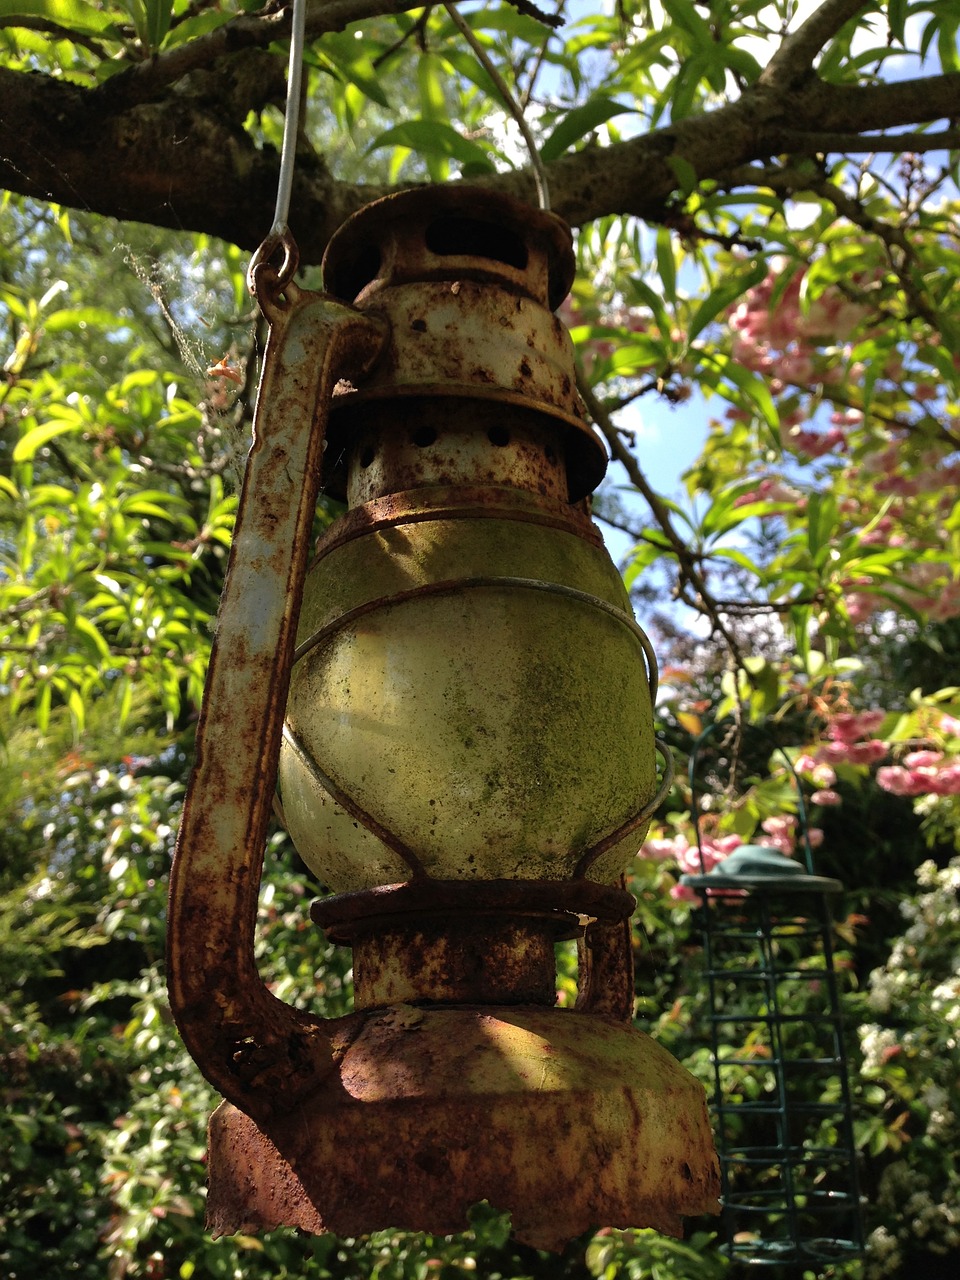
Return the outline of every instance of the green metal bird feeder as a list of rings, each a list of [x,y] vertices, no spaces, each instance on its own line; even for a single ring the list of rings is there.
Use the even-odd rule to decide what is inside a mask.
[[[772,847],[745,844],[708,871],[705,864],[694,781],[695,749],[689,766],[702,874],[685,874],[679,882],[698,894],[708,1005],[707,1017],[715,1083],[712,1106],[721,1170],[724,1252],[738,1264],[779,1268],[776,1274],[798,1277],[859,1256],[863,1248],[859,1185],[846,1052],[834,950],[831,904],[842,890],[841,881],[815,874],[803,799],[797,778],[803,864]]]

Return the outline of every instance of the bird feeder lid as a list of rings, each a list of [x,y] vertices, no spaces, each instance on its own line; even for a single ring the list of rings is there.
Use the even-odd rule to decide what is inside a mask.
[[[680,884],[695,890],[733,890],[750,891],[767,889],[790,892],[839,893],[842,889],[841,881],[812,874],[800,863],[772,847],[752,844],[741,846],[706,874],[681,876]]]

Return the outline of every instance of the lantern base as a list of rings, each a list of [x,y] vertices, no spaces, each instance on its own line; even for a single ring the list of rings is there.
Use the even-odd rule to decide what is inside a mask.
[[[702,1086],[654,1041],[634,1028],[597,1016],[548,1009],[432,1008],[398,1005],[365,1014],[337,1066],[303,1107],[270,1123],[266,1134],[232,1104],[222,1103],[210,1121],[208,1225],[217,1235],[286,1226],[353,1237],[389,1227],[445,1234],[467,1229],[469,1207],[482,1200],[511,1212],[515,1239],[538,1248],[555,1250],[593,1226],[653,1227],[672,1236],[681,1233],[681,1216],[718,1212],[719,1175]]]

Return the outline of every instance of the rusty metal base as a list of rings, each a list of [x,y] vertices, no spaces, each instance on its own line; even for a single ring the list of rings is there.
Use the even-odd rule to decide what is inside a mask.
[[[650,1227],[679,1236],[682,1216],[718,1212],[719,1176],[703,1089],[667,1052],[640,1031],[597,1016],[545,1009],[430,1008],[401,1005],[365,1014],[335,1070],[301,1109],[271,1122],[269,1137],[232,1104],[222,1103],[210,1121],[208,1225],[216,1235],[291,1225],[306,1231],[354,1236],[389,1227],[447,1234],[467,1228],[467,1210],[481,1199],[512,1213],[514,1236],[530,1246],[556,1250],[592,1226]]]

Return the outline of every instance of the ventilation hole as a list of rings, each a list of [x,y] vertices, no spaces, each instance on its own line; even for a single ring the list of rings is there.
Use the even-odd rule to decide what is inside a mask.
[[[488,439],[494,446],[501,447],[507,446],[510,442],[510,434],[508,430],[501,426],[493,426],[488,431]]]
[[[414,431],[411,437],[414,444],[421,448],[425,448],[435,443],[437,438],[437,432],[433,427],[425,426],[421,426]]]
[[[439,256],[472,256],[490,259],[522,270],[526,268],[528,260],[527,248],[521,237],[507,228],[473,218],[457,216],[439,218],[426,229],[425,242],[428,249]]]
[[[359,457],[359,463],[361,468],[368,469],[375,459],[376,453],[374,447],[370,445],[366,445],[362,450]]]
[[[366,286],[379,276],[381,264],[381,255],[379,247],[375,245],[367,245],[348,261],[336,266],[335,277],[330,286],[343,298],[350,301],[354,300]]]

